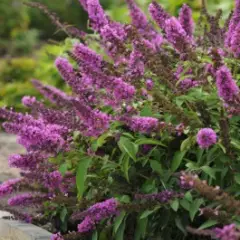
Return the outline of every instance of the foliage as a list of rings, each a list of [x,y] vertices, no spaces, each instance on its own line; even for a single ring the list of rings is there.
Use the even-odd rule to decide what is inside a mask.
[[[215,15],[210,15],[203,3],[200,19],[193,36],[192,10],[186,5],[182,6],[178,18],[172,17],[159,5],[153,1],[148,8],[153,24],[149,22],[145,15],[132,0],[127,1],[131,17],[131,24],[120,24],[110,19],[105,13],[97,0],[87,1],[81,0],[89,15],[89,26],[94,30],[94,34],[81,35],[79,40],[67,40],[61,52],[53,50],[55,56],[60,55],[55,62],[58,72],[73,91],[71,95],[35,80],[32,85],[50,102],[38,101],[35,97],[25,96],[21,102],[31,110],[29,114],[18,113],[4,108],[0,109],[0,117],[7,120],[3,125],[6,131],[17,135],[19,143],[26,147],[26,153],[21,155],[15,154],[9,157],[9,166],[21,168],[23,178],[7,181],[0,186],[0,197],[18,191],[23,192],[9,198],[8,202],[9,206],[38,206],[42,214],[37,216],[29,216],[20,211],[15,217],[38,224],[52,222],[54,231],[53,240],[70,239],[141,239],[194,239],[193,234],[198,239],[239,239],[239,206],[239,153],[240,149],[239,136],[239,64],[240,48],[238,42],[240,34],[239,15],[240,1],[236,1],[235,12],[223,26],[220,11]],[[49,62],[49,58],[44,54],[42,64],[47,64],[43,68],[36,66],[41,76],[56,75]],[[12,75],[19,74],[14,70],[8,70]],[[89,46],[99,50],[100,54],[92,50]]]
[[[35,51],[32,57],[18,57],[7,59],[3,59],[0,63],[0,106],[14,106],[15,110],[25,111],[25,108],[22,106],[20,101],[23,96],[28,95],[35,95],[36,97],[40,97],[40,94],[35,90],[30,82],[31,79],[42,79],[46,83],[50,83],[55,86],[63,89],[67,90],[57,72],[52,62],[56,56],[67,50],[72,43],[72,40],[68,39],[65,42],[58,45],[52,45],[48,44]]]

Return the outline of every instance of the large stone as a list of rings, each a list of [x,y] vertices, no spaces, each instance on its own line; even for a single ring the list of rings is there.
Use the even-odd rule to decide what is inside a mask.
[[[16,136],[0,132],[0,182],[2,182],[6,180],[11,178],[18,177],[19,175],[19,170],[14,168],[10,168],[8,164],[8,159],[9,155],[17,153],[22,153],[25,151],[24,150],[17,142]]]
[[[0,219],[0,240],[50,240],[52,234],[49,232],[43,229],[31,224],[27,224],[19,221],[12,220],[8,220]]]

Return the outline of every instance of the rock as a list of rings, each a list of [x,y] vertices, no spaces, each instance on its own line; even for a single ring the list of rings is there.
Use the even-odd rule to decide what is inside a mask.
[[[10,168],[8,165],[8,159],[9,155],[16,153],[22,153],[25,151],[24,150],[18,143],[17,145],[17,140],[16,136],[12,135],[2,132],[0,132],[0,182],[2,182],[8,179],[12,178],[19,177],[19,170],[14,168]]]

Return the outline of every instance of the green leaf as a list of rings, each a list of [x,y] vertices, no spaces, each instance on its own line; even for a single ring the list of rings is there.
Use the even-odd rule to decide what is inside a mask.
[[[159,163],[159,162],[155,160],[151,160],[150,163],[150,165],[153,171],[157,172],[159,175],[163,175],[163,171],[161,163]]]
[[[211,178],[216,179],[215,174],[216,174],[216,170],[211,168],[212,167],[206,166],[204,166],[200,168],[204,171],[202,172],[204,172],[211,177]]]
[[[151,112],[151,107],[147,105],[145,105],[141,111],[140,114],[140,116],[145,117],[152,117],[153,115],[152,110]]]
[[[176,199],[172,201],[170,205],[172,209],[173,209],[176,213],[179,207],[179,203],[178,199]]]
[[[155,207],[153,210],[146,210],[141,214],[140,219],[143,219],[147,217],[153,213],[160,209],[160,206]]]
[[[239,150],[240,150],[240,141],[239,141],[236,139],[232,139],[231,143],[233,146],[235,148]]]
[[[102,147],[106,142],[107,138],[111,136],[110,132],[107,132],[103,134],[97,139],[97,145],[98,147]]]
[[[112,229],[114,229],[114,233],[116,233],[118,230],[124,219],[126,215],[126,213],[127,212],[123,211],[115,218],[114,224],[114,228]]]
[[[121,195],[121,197],[119,199],[120,202],[123,203],[130,203],[131,199],[128,195]]]
[[[89,157],[84,157],[86,158],[82,158],[79,162],[77,169],[76,179],[76,183],[78,191],[78,197],[81,198],[84,192],[84,187],[87,174],[87,171],[89,166],[91,162],[91,158]]]
[[[196,214],[199,210],[200,206],[203,204],[204,200],[202,199],[196,199],[195,202],[194,200],[190,206],[190,209],[189,209],[191,221],[193,221]]]
[[[226,149],[222,144],[218,142],[217,144],[222,150],[226,155]]]
[[[59,168],[59,172],[64,176],[68,169],[68,164],[66,163],[62,163],[64,164],[61,164]]]
[[[191,148],[193,141],[194,138],[191,136],[188,137],[188,138],[184,140],[181,144],[180,150],[181,152],[189,150]]]
[[[179,216],[178,215],[175,219],[175,223],[178,228],[182,231],[184,235],[187,235],[187,233],[184,226],[183,225],[181,220]]]
[[[61,210],[60,217],[61,221],[64,223],[67,215],[68,213],[67,208],[65,207]]]
[[[199,170],[199,167],[197,163],[193,162],[188,162],[186,165],[187,168],[192,171]]]
[[[201,225],[198,229],[202,229],[200,230],[205,229],[211,227],[219,223],[217,222],[219,221],[211,219],[207,221]]]
[[[121,167],[125,177],[129,183],[129,172],[128,174],[129,170],[129,156],[126,154],[125,154],[122,160],[122,165]]]
[[[123,137],[121,137],[118,143],[119,147],[120,148],[122,152],[126,152],[135,162],[137,161],[136,156],[136,155],[138,151],[138,145],[137,145],[131,141],[127,138]]]
[[[235,174],[234,178],[236,183],[239,184],[240,184],[240,174]]]
[[[190,209],[190,204],[186,199],[182,199],[181,201],[180,199],[180,204],[185,210],[189,211]]]
[[[167,146],[165,145],[161,142],[157,140],[148,138],[141,138],[137,140],[134,142],[138,145],[142,145],[146,144],[153,145],[157,145],[165,147]]]
[[[141,219],[138,217],[137,221],[137,225],[135,230],[134,239],[135,240],[140,240],[145,238],[146,231],[148,220],[148,218],[147,217],[143,219]]]
[[[95,231],[92,236],[92,240],[98,240],[98,233],[99,232]]]
[[[199,149],[197,152],[197,162],[200,163],[204,152],[204,149]]]
[[[186,153],[186,151],[180,152],[182,151],[177,151],[174,155],[172,162],[171,167],[172,172],[175,172],[179,167],[180,166],[183,159]]]
[[[184,196],[186,200],[188,200],[190,202],[194,201],[193,200],[192,196],[191,191],[187,191],[189,192],[186,192],[185,196]]]
[[[117,234],[116,232],[115,239],[118,240],[124,240],[124,235],[126,224],[126,218],[124,218],[124,222],[123,220],[119,228],[118,229]]]

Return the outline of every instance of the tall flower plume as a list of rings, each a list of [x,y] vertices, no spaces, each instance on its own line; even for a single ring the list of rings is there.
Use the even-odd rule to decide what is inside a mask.
[[[226,66],[221,66],[223,67],[219,68],[216,74],[216,81],[218,92],[219,97],[223,99],[224,101],[229,102],[233,101],[235,97],[239,92],[239,89],[237,85],[236,84],[235,80],[234,80],[230,71]]]
[[[171,17],[165,21],[165,25],[166,37],[167,39],[179,53],[187,53],[192,45],[191,39],[189,37],[178,20],[174,17]]]
[[[193,36],[194,27],[194,23],[192,17],[192,11],[190,7],[188,5],[184,4],[181,9],[179,14],[179,18],[178,18],[180,23],[188,36],[191,37]]]

